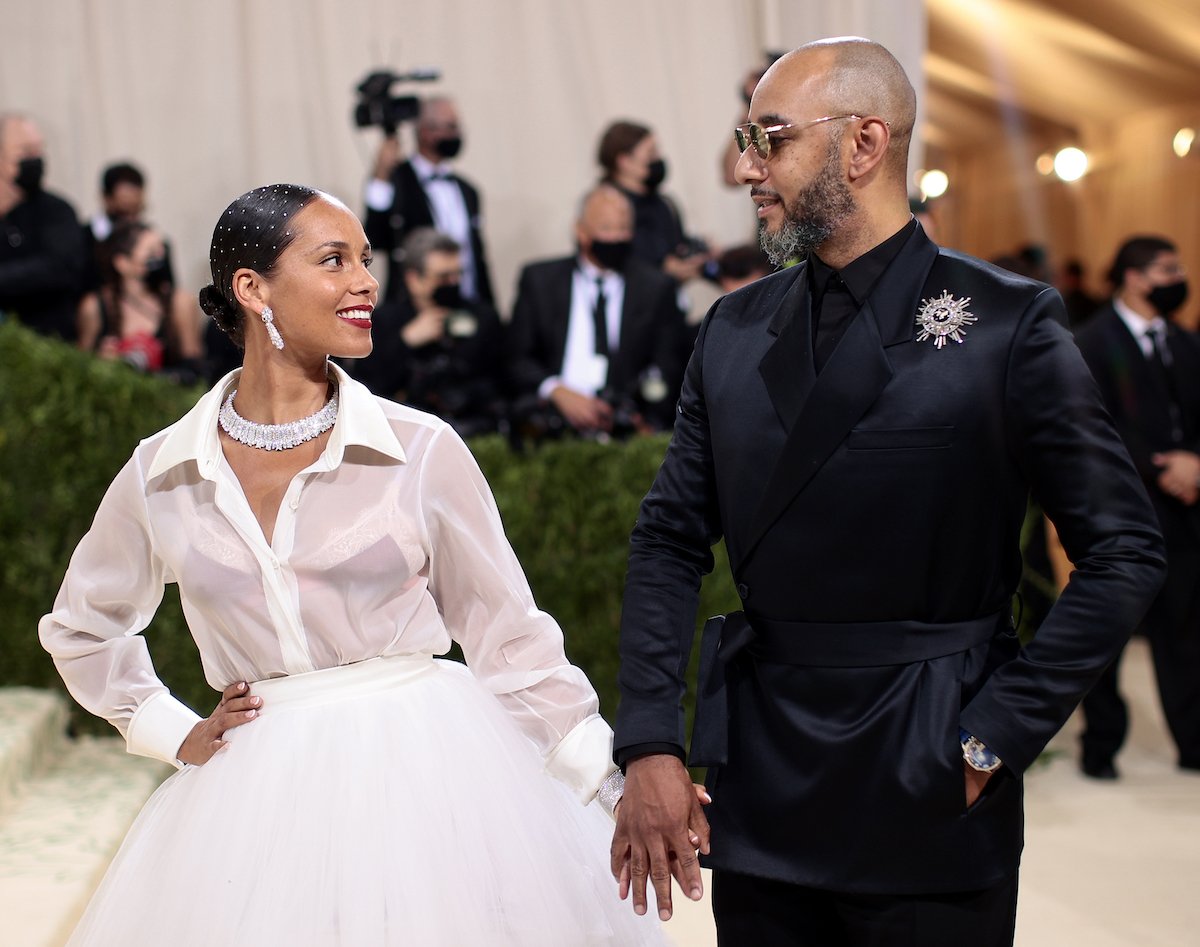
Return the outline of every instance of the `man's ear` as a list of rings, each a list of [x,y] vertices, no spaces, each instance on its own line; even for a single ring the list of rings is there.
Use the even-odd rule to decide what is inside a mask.
[[[258,314],[269,304],[269,288],[266,283],[256,271],[248,268],[239,268],[232,277],[232,288],[235,298],[245,310]]]
[[[881,165],[887,153],[890,137],[890,127],[887,122],[876,116],[864,118],[853,138],[848,173],[852,181],[865,177]]]

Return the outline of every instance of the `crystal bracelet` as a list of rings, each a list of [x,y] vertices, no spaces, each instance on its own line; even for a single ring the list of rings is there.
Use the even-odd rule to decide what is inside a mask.
[[[602,784],[597,794],[597,798],[602,808],[611,816],[615,817],[615,809],[623,794],[625,779],[624,774],[618,769],[608,776]]]

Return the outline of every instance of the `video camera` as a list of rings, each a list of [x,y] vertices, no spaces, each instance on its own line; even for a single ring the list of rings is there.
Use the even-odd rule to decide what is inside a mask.
[[[396,82],[428,82],[440,79],[440,71],[435,69],[418,69],[403,74],[382,70],[370,73],[356,88],[359,98],[354,110],[355,125],[360,128],[379,126],[389,136],[394,134],[401,123],[415,118],[420,112],[420,99],[414,95],[393,96],[390,89]]]

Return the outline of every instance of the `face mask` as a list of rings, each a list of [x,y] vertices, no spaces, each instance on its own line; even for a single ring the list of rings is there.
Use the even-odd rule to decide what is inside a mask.
[[[1154,287],[1147,296],[1148,301],[1161,316],[1166,317],[1180,308],[1186,300],[1188,295],[1188,283],[1186,279],[1173,283]]]
[[[451,159],[457,156],[460,152],[462,147],[463,141],[462,137],[450,137],[439,139],[435,144],[435,150],[442,159]]]
[[[460,309],[463,305],[460,284],[456,283],[438,285],[434,290],[431,297],[434,304],[439,307],[449,309]]]
[[[599,265],[606,269],[616,271],[622,270],[629,258],[632,247],[632,240],[616,241],[610,241],[592,240],[590,247],[590,253]]]
[[[44,161],[41,157],[24,158],[19,162],[17,176],[14,183],[28,196],[40,191],[44,170]]]
[[[154,292],[159,291],[170,282],[170,271],[165,257],[155,257],[147,259],[144,265],[145,271],[143,277],[143,281],[147,288]]]
[[[649,164],[646,178],[644,182],[646,187],[650,190],[655,190],[662,184],[666,177],[667,173],[667,169],[665,161],[661,159],[657,159]]]

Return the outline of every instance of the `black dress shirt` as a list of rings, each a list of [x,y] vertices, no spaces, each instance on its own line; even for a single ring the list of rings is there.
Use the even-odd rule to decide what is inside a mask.
[[[820,371],[853,318],[864,304],[877,281],[911,236],[917,225],[915,217],[898,232],[848,264],[839,271],[832,268],[813,253],[809,257],[809,287],[812,303],[813,345],[815,368]]]

